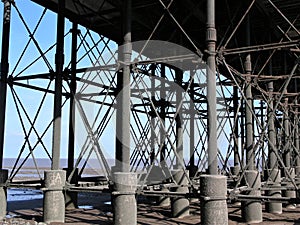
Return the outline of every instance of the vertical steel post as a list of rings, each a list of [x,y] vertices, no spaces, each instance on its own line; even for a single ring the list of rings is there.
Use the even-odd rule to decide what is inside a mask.
[[[189,175],[190,177],[194,177],[198,169],[196,165],[195,164],[195,123],[195,117],[196,115],[194,107],[195,93],[195,81],[194,79],[191,81],[190,92],[191,103],[190,108],[190,147],[190,156],[189,171]],[[191,70],[190,73],[191,73],[190,76],[192,79],[192,73],[196,72]]]
[[[64,35],[65,21],[64,14],[65,4],[65,0],[58,1],[57,28],[57,40],[55,60],[56,68],[55,84],[54,105],[54,114],[52,148],[52,162],[50,171],[46,171],[44,176],[45,182],[44,203],[43,210],[44,222],[48,223],[53,222],[64,222],[65,212],[65,201],[63,191],[65,185],[66,179],[66,171],[60,170],[60,158],[61,136],[61,127],[62,105],[62,86],[63,76],[64,54]]]
[[[4,145],[5,129],[6,106],[7,90],[7,80],[9,68],[9,58],[10,30],[11,8],[11,1],[5,0],[1,2],[3,2],[4,9],[3,10],[3,16],[2,39],[1,61],[0,82],[0,219],[4,219],[6,215],[7,205],[7,197],[5,184],[8,178],[8,170],[4,170],[3,167]]]
[[[234,122],[234,166],[232,169],[233,176],[234,175],[238,175],[240,170],[239,153],[239,126],[238,128],[239,122],[239,111],[237,111],[239,107],[238,108],[239,99],[238,92],[238,88],[239,87],[235,86],[233,88],[233,101],[234,117],[235,121]]]
[[[218,175],[218,166],[217,155],[218,151],[217,146],[217,121],[216,98],[216,72],[215,51],[217,35],[216,36],[215,21],[215,0],[207,0],[207,30],[206,37],[208,54],[207,65],[207,84],[208,118],[208,175],[200,175],[201,199],[201,222],[203,225],[218,224],[223,225],[228,224],[228,214],[226,200],[227,184],[227,177]],[[214,199],[213,202],[209,199]],[[216,196],[217,200],[213,198]]]
[[[125,0],[123,3],[123,27],[124,43],[119,54],[121,54],[121,64],[123,72],[118,74],[118,92],[119,90],[117,101],[117,129],[116,163],[116,172],[113,173],[114,184],[113,199],[113,213],[114,211],[113,220],[115,225],[122,225],[124,224],[137,225],[137,212],[136,193],[137,177],[135,173],[130,173],[130,114],[131,110],[130,105],[130,98],[131,94],[130,85],[131,65],[130,67],[132,50],[131,35],[132,11],[132,0]]]
[[[299,154],[300,154],[299,131],[299,119],[298,112],[299,114],[298,105],[298,101],[296,98],[295,103],[296,106],[295,110],[294,123],[295,127],[294,132],[294,142],[296,154],[296,159],[295,172],[297,176],[298,178],[300,174],[300,158]],[[297,88],[296,91],[297,93]]]
[[[166,156],[166,132],[163,127],[165,127],[166,115],[166,66],[165,64],[161,64],[161,82],[160,95],[160,99],[162,103],[160,109],[160,113],[159,115],[161,120],[160,129],[160,143],[161,147],[160,158],[160,165],[164,173],[165,174],[169,174],[169,169],[166,167],[169,165],[167,165],[165,160]],[[171,202],[169,197],[165,196],[162,196],[158,198],[158,202],[157,202],[159,206],[169,206]],[[169,189],[163,186],[162,191],[169,191]]]
[[[73,22],[72,28],[71,30],[72,34],[71,59],[71,70],[70,91],[70,104],[69,125],[69,137],[68,158],[68,170],[72,170],[74,166],[74,157],[75,131],[75,112],[74,105],[75,107],[74,100],[76,92],[76,85],[77,87],[76,81],[76,77],[77,57],[77,39],[79,31],[78,30],[78,24]]]
[[[151,150],[150,157],[150,164],[152,164],[154,163],[155,155],[155,135],[156,137],[155,130],[155,116],[156,118],[155,110],[157,109],[153,108],[152,108],[150,112],[151,120],[151,136],[150,146]],[[151,96],[153,102],[155,99],[155,74],[156,66],[157,65],[153,64],[151,66]]]
[[[286,169],[286,171],[291,174],[289,176],[286,173],[285,175],[286,178],[290,177],[295,180],[295,168],[292,167],[291,162],[292,161],[291,157],[292,153],[291,142],[290,123],[290,118],[288,104],[288,98],[285,98],[284,101],[284,149],[284,156],[283,158]],[[295,198],[296,196],[296,192],[291,190],[287,190],[282,192],[284,197],[288,197]],[[295,208],[295,204],[289,204],[289,203],[285,205],[286,208],[290,208],[291,209]],[[292,181],[287,181],[289,182],[285,185],[292,188],[293,186],[291,182]]]
[[[182,87],[183,75],[183,71],[176,69],[175,73],[176,79],[176,83],[178,86],[176,89],[176,108],[178,113],[176,117],[176,153],[177,151],[176,164],[175,169],[185,169],[181,167],[184,163],[183,154],[183,117],[182,112],[183,114],[182,107],[180,105],[183,96],[181,95],[183,94]]]
[[[269,100],[270,99],[269,103],[268,112],[268,134],[269,142],[270,142],[268,146],[268,178],[269,181],[274,182],[274,187],[280,187],[281,176],[281,172],[278,168],[278,164],[276,155],[278,155],[277,143],[276,142],[275,120],[275,113],[273,112],[274,106],[274,98],[273,93],[274,89],[273,87],[273,83],[272,81],[268,83]],[[274,213],[281,214],[282,212],[282,203],[270,202],[266,204],[266,211],[270,213]],[[270,196],[281,197],[281,191],[268,191],[266,194]],[[270,71],[272,75],[272,66],[270,66]],[[271,147],[273,146],[274,148]]]
[[[288,170],[291,166],[291,159],[290,142],[290,121],[288,109],[288,98],[285,98],[284,101],[284,145],[284,158],[285,168],[286,166]]]
[[[76,83],[76,79],[77,57],[77,40],[79,32],[77,23],[73,22],[71,31],[72,35],[71,48],[71,66],[70,89],[70,95],[69,102],[70,100],[69,119],[69,125],[68,160],[68,165],[66,170],[67,172],[67,178],[68,180],[74,168],[75,136],[75,104],[74,99],[75,101],[76,88],[77,84]],[[77,208],[77,192],[71,192],[67,191],[65,195],[66,208],[69,209]],[[78,183],[78,169],[76,169],[72,176],[70,180],[71,183],[77,185]]]
[[[57,41],[55,58],[56,70],[55,83],[54,106],[54,116],[53,129],[52,161],[51,170],[58,170],[60,167],[60,159],[61,137],[61,127],[62,105],[62,88],[63,76],[64,54],[64,38],[65,20],[64,16],[65,0],[58,1],[57,27]]]
[[[245,94],[247,103],[245,108],[246,130],[246,163],[248,166],[246,169],[244,179],[245,184],[252,190],[247,193],[250,195],[260,196],[261,194],[260,188],[261,182],[260,173],[256,170],[255,165],[254,139],[253,133],[254,129],[254,124],[252,112],[253,106],[253,100],[251,83],[251,79],[250,75],[252,74],[251,55],[247,54],[245,62],[245,71],[248,76],[246,78],[246,87]],[[262,221],[262,206],[260,202],[252,201],[251,200],[242,203],[242,211],[243,217],[247,223],[257,223]],[[250,40],[251,36],[250,29],[250,18],[247,14],[246,35],[247,46],[250,46]]]
[[[0,170],[3,169],[3,161],[4,147],[5,125],[6,108],[7,84],[7,79],[9,68],[9,50],[10,40],[9,42],[10,34],[10,30],[11,8],[11,1],[7,0],[3,1],[4,6],[3,15],[2,39],[1,61],[1,68],[0,75],[1,73],[0,82],[0,136]]]
[[[117,87],[118,91],[117,106],[117,120],[116,129],[117,133],[116,152],[116,167],[117,171],[124,172],[129,172],[130,168],[130,97],[131,93],[130,88],[130,67],[132,47],[131,38],[131,29],[132,15],[131,16],[132,5],[131,0],[124,1],[123,24],[123,30],[124,40],[123,44],[119,50],[119,57],[121,60],[120,64],[123,70],[118,73],[118,78]]]
[[[215,26],[215,0],[207,0],[207,29],[206,38],[208,54],[207,63],[207,84],[208,118],[208,173],[212,175],[218,174],[218,168],[217,155],[218,151],[217,146],[217,121],[216,98],[216,64],[215,60],[216,52],[216,44],[217,36]]]
[[[161,83],[160,96],[162,103],[161,109],[160,112],[160,117],[161,121],[163,124],[163,126],[161,126],[160,127],[160,136],[161,138],[160,143],[162,146],[161,148],[160,161],[164,163],[166,152],[166,142],[165,144],[166,137],[163,136],[167,135],[163,127],[164,125],[165,127],[166,113],[166,108],[165,104],[166,98],[166,90],[165,85],[166,73],[166,69],[164,64],[161,64]]]

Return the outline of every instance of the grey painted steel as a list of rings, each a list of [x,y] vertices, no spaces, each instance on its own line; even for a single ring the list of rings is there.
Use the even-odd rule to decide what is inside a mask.
[[[252,91],[250,79],[249,75],[246,79],[247,84],[246,89],[246,93],[245,93],[248,104],[246,104],[245,110],[246,116],[245,114],[246,130],[246,162],[248,165],[248,169],[252,171],[255,167],[254,158],[255,152],[254,154],[253,143],[253,114],[252,116],[253,101]],[[246,73],[250,75],[252,70],[251,69],[251,56],[247,55],[245,63],[245,67]]]
[[[160,196],[159,198],[158,196],[157,205],[160,206],[164,206],[162,207],[170,206],[171,204],[171,202],[170,197],[164,196]],[[170,190],[165,187],[164,187],[160,190],[163,192],[170,192],[168,191]]]
[[[172,198],[172,202],[171,206],[172,216],[177,218],[181,218],[189,215],[189,201],[187,198],[181,197],[175,197],[177,198]],[[185,174],[183,170],[173,170],[172,173],[174,181],[179,185],[182,185],[179,187],[175,188],[174,192],[187,193],[189,192],[188,184],[188,180],[186,176],[188,175],[188,171],[187,170]]]
[[[63,223],[65,220],[65,200],[63,190],[65,186],[66,178],[66,171],[62,170],[50,170],[44,172],[45,180],[44,200],[43,205],[43,212],[44,222],[48,223],[55,222],[59,222]]]
[[[281,179],[281,170],[277,169],[270,169],[267,171],[268,177],[269,175],[268,180],[269,181],[275,184],[270,185],[274,188],[279,188],[282,186],[280,185]],[[282,203],[278,202],[267,202],[266,205],[266,211],[270,213],[281,214],[282,212]],[[270,191],[266,191],[266,195],[269,196],[276,197],[280,198],[282,196],[280,190],[274,190]]]
[[[278,168],[278,164],[276,155],[278,155],[278,150],[276,146],[277,146],[275,126],[275,116],[273,111],[274,103],[273,95],[270,93],[269,98],[270,98],[268,110],[268,135],[270,144],[268,146],[268,174],[267,172],[268,177],[268,181],[276,183],[278,183],[271,186],[276,187],[280,187],[281,177],[281,172]],[[266,211],[270,213],[282,214],[282,203],[274,202],[269,202],[271,203],[266,203]],[[279,191],[267,191],[267,193],[266,194],[270,196],[281,197],[281,191],[277,190]],[[268,85],[268,91],[271,93],[274,91],[273,84],[273,82],[269,82]]]
[[[277,148],[273,149],[272,146],[277,146],[276,141],[275,121],[275,116],[273,110],[274,102],[273,97],[270,93],[269,98],[271,98],[271,99],[269,103],[268,114],[268,135],[270,144],[269,144],[268,148],[269,152],[268,151],[269,163],[268,168],[270,169],[274,168],[277,169],[278,167],[277,159],[276,155],[278,154],[278,150]],[[269,82],[268,85],[268,90],[271,94],[274,90],[273,85],[273,82]]]
[[[291,166],[291,154],[292,148],[291,150],[290,135],[290,121],[288,109],[288,98],[285,98],[284,101],[284,135],[283,158],[285,166],[288,170]]]
[[[74,152],[75,146],[74,148],[75,142],[75,136],[74,131],[75,133],[75,104],[74,99],[76,92],[77,85],[76,80],[77,55],[77,40],[79,32],[77,23],[73,23],[71,31],[72,32],[71,53],[71,72],[70,91],[71,95],[70,96],[70,100],[69,125],[69,136],[68,157],[68,169],[73,169],[74,165]]]
[[[262,206],[260,201],[253,200],[249,200],[249,201],[242,202],[242,216],[246,223],[258,223],[262,221]],[[249,188],[253,188],[253,190],[247,192],[246,194],[253,196],[261,196],[261,190],[260,192],[261,182],[260,174],[258,171],[254,170],[247,170],[246,172],[245,170],[244,182]]]
[[[123,19],[124,43],[120,50],[120,61],[123,72],[120,71],[118,75],[118,80],[117,84],[118,92],[117,105],[116,126],[116,165],[118,170],[124,172],[129,172],[130,168],[130,97],[131,93],[130,86],[130,66],[132,49],[131,38],[131,18],[132,20],[131,12],[132,4],[131,0],[127,0],[123,2],[123,10],[124,8]]]
[[[137,182],[137,175],[134,173],[117,172],[113,174],[114,178],[114,186],[113,199],[114,225],[137,225],[137,204],[135,195]]]
[[[3,167],[4,142],[5,132],[5,121],[6,109],[7,87],[7,79],[9,68],[9,58],[10,30],[11,8],[11,1],[7,0],[4,0],[3,3],[4,8],[3,11],[3,15],[2,38],[2,45],[1,56],[0,87],[0,169],[4,168]]]
[[[70,98],[69,127],[69,134],[68,157],[68,168],[66,169],[67,173],[67,178],[71,174],[74,167],[75,137],[75,104],[74,99],[75,101],[76,88],[77,84],[76,83],[76,78],[77,56],[77,40],[79,32],[77,23],[73,23],[71,31],[72,32],[71,53],[71,72],[70,91],[71,95]],[[66,209],[73,209],[78,207],[77,204],[78,194],[75,192],[70,192],[68,191],[65,193]],[[76,169],[74,174],[72,175],[72,179],[70,180],[72,184],[78,184],[78,169]]]
[[[201,175],[200,177],[201,209],[201,225],[228,225],[228,213],[226,200],[227,190],[227,177],[219,175]]]
[[[52,152],[52,161],[51,170],[58,170],[60,167],[60,159],[61,137],[61,128],[62,106],[62,88],[63,76],[64,54],[64,36],[65,20],[64,16],[65,0],[60,0],[58,5],[57,24],[57,41],[55,59],[56,72],[55,83],[54,106],[53,119],[54,119],[53,123]]]
[[[299,176],[300,174],[300,150],[300,142],[299,133],[299,120],[298,111],[298,107],[295,108],[294,121],[294,127],[295,125],[294,132],[294,143],[296,155],[296,159],[295,172],[296,176]],[[297,107],[298,103],[298,101],[296,98],[295,100],[295,104]],[[297,86],[298,85],[295,85],[296,87],[295,87],[297,91]],[[295,80],[296,84],[298,83]]]
[[[296,191],[292,190],[284,190],[283,193],[283,197],[297,198],[296,197]],[[290,173],[290,177],[294,180],[295,180],[295,169],[293,168],[286,168],[289,173]],[[287,203],[289,204],[285,204],[284,206],[289,209],[293,209],[297,207],[296,206],[295,204]],[[284,185],[287,187],[293,187],[293,185],[289,180],[287,184]],[[288,179],[288,177],[286,174],[285,177],[286,178]]]
[[[177,169],[181,169],[184,164],[184,159],[183,150],[184,152],[183,145],[183,124],[182,109],[182,105],[180,106],[183,96],[182,82],[183,78],[183,73],[181,70],[177,69],[176,70],[176,83],[181,87],[176,89],[176,108],[177,112],[179,112],[176,118],[176,150],[177,154],[176,159],[176,163],[175,168]]]
[[[161,167],[165,172],[166,170],[166,164],[164,160],[165,160],[166,152],[166,132],[164,128],[166,119],[166,107],[167,106],[163,105],[160,108],[160,116],[161,122],[159,128],[160,126],[160,142],[161,148],[160,159]],[[160,97],[162,101],[166,101],[166,66],[163,64],[161,64],[161,80]],[[161,206],[170,206],[171,202],[170,197],[166,196],[160,196],[162,197],[158,197],[157,205]],[[166,192],[170,190],[165,187],[162,187],[161,191],[165,191]]]
[[[254,142],[253,143],[254,136],[253,132],[254,128],[252,111],[253,109],[253,100],[252,91],[251,80],[250,76],[246,76],[246,85],[245,94],[247,103],[245,107],[245,111],[246,135],[246,162],[248,166],[247,169],[252,171],[255,167],[255,154],[253,146]],[[247,53],[244,65],[245,71],[247,75],[251,75],[252,73],[252,68],[251,55]],[[251,33],[250,32],[250,20],[249,15],[247,15],[246,26],[246,46],[250,46],[251,42],[250,37]]]
[[[67,191],[65,193],[65,208],[68,209],[73,209],[78,208],[78,194],[77,192]],[[78,168],[75,169],[73,173],[73,169],[68,168],[64,168],[65,171],[66,169],[66,173],[67,181],[73,185],[77,186],[78,184]],[[72,175],[72,176],[70,179],[69,176]]]
[[[236,119],[234,122],[234,138],[235,136],[234,143],[234,165],[232,169],[231,167],[231,171],[234,176],[238,175],[240,170],[240,166],[239,157],[240,159],[239,152],[239,144],[238,140],[239,136],[239,127],[238,118],[239,112],[237,111],[238,109],[239,101],[238,92],[238,88],[239,87],[235,86],[233,88],[233,102],[234,114],[234,118]]]
[[[207,26],[206,37],[208,54],[207,63],[207,91],[208,113],[208,151],[208,173],[213,175],[218,173],[218,166],[217,155],[218,151],[217,144],[217,121],[216,98],[216,63],[215,59],[216,53],[216,42],[217,36],[215,26],[215,0],[207,0]]]
[[[1,221],[4,217],[5,218],[7,211],[7,187],[6,189],[5,184],[8,178],[8,170],[0,170],[0,219]]]

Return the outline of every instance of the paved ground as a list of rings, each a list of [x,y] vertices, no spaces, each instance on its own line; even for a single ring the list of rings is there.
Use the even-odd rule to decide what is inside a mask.
[[[105,225],[112,224],[112,218],[111,207],[109,203],[110,199],[110,195],[88,194],[81,194],[79,198],[79,203],[83,208],[72,210],[66,210],[66,224],[75,224],[79,225],[94,224],[101,224]],[[169,225],[180,224],[185,225],[200,224],[200,217],[199,202],[195,202],[191,204],[191,215],[183,219],[170,218],[170,207],[159,207],[154,204],[148,204],[143,201],[138,205],[138,224],[145,225]],[[33,200],[18,202],[10,202],[8,206],[9,214],[12,218],[2,222],[2,224],[23,224],[25,225],[38,224],[42,225],[42,199]],[[280,215],[272,214],[264,212],[264,222],[258,225],[300,225],[300,208],[295,209],[284,209],[284,213]],[[230,205],[229,210],[229,225],[234,225],[243,224],[240,212],[240,207],[237,205]]]

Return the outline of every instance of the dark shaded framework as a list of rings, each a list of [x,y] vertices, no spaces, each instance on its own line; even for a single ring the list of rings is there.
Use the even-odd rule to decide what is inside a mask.
[[[57,14],[56,43],[42,50],[35,34],[36,29],[30,29],[18,8],[18,1],[8,1],[4,1],[0,96],[0,169],[4,169],[3,159],[5,135],[6,105],[7,89],[12,97],[24,134],[25,140],[18,153],[18,157],[5,184],[8,188],[18,186],[43,188],[43,176],[34,156],[35,149],[42,148],[48,157],[53,171],[60,168],[61,133],[68,133],[67,191],[98,191],[109,190],[109,184],[113,182],[111,164],[101,145],[105,130],[116,125],[116,132],[109,141],[115,142],[113,171],[138,172],[138,195],[172,195],[172,188],[180,186],[170,175],[174,169],[181,169],[187,177],[189,192],[180,194],[187,197],[200,197],[199,178],[203,173],[227,175],[228,200],[250,201],[249,199],[269,202],[276,201],[295,204],[299,199],[291,193],[298,190],[298,178],[300,171],[299,141],[298,93],[300,22],[299,16],[300,2],[292,0],[263,0],[243,1],[215,0],[216,43],[208,15],[209,9],[206,1],[198,0],[171,1],[155,0],[132,1],[132,9],[126,11],[126,4],[118,0],[65,0],[61,1],[43,0],[28,1],[28,4],[38,4],[45,8],[40,20],[49,9]],[[34,74],[26,71],[36,62],[31,62],[23,69],[17,70],[19,62],[9,67],[9,42],[10,11],[15,11],[26,28],[29,38],[37,50],[36,59],[44,62],[48,69]],[[131,42],[144,41],[142,45],[133,45],[133,50],[150,45],[152,39],[176,44],[190,50],[189,54],[176,53],[173,58],[154,54],[150,49],[135,62],[130,61],[131,50],[125,46]],[[43,93],[35,115],[29,115],[18,91],[23,88]],[[14,179],[28,158],[33,159],[39,180],[19,180]],[[247,186],[243,181],[247,170],[261,171],[261,196],[252,193],[254,186]],[[50,123],[41,131],[37,127],[38,119],[49,95],[55,97],[50,106],[54,113],[48,113]],[[83,172],[92,155],[98,160],[99,166],[98,176],[84,177]],[[81,123],[80,136],[86,137],[79,153],[75,156],[76,133],[73,128],[76,123]],[[215,76],[206,76],[203,65],[212,59],[216,64]],[[69,119],[69,131],[62,130],[61,117]],[[64,58],[66,44],[70,44],[71,50],[68,63]],[[52,144],[46,143],[45,135],[53,131]],[[72,25],[72,30],[64,31],[67,18]],[[282,177],[278,180],[272,175],[280,170]],[[114,52],[115,43],[126,47]],[[68,104],[68,116],[62,115],[63,109]],[[93,104],[93,116],[85,110]],[[90,61],[81,67],[83,60]],[[222,139],[218,147],[216,139]],[[127,71],[132,75],[122,76]],[[53,50],[56,54],[46,55]],[[250,191],[247,196],[244,191]],[[280,191],[284,191],[282,198]]]

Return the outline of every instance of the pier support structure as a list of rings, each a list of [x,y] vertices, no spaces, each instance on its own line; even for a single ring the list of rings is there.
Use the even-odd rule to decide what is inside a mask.
[[[206,71],[207,81],[207,93],[208,115],[208,150],[207,148],[208,156],[208,175],[204,175],[200,176],[201,198],[201,216],[203,225],[216,224],[228,224],[228,212],[225,198],[227,186],[226,183],[226,177],[218,175],[218,157],[217,134],[217,115],[216,92],[216,49],[217,33],[215,27],[215,0],[207,0],[207,29],[206,33],[207,49],[208,54]]]
[[[0,219],[4,219],[6,215],[7,205],[7,196],[6,189],[5,185],[8,178],[8,170],[3,169],[4,149],[5,127],[6,108],[7,92],[7,80],[9,68],[9,52],[10,40],[11,6],[11,1],[7,0],[3,1],[2,0],[4,8],[3,13],[2,38],[1,61],[0,69],[1,67],[0,76]]]

